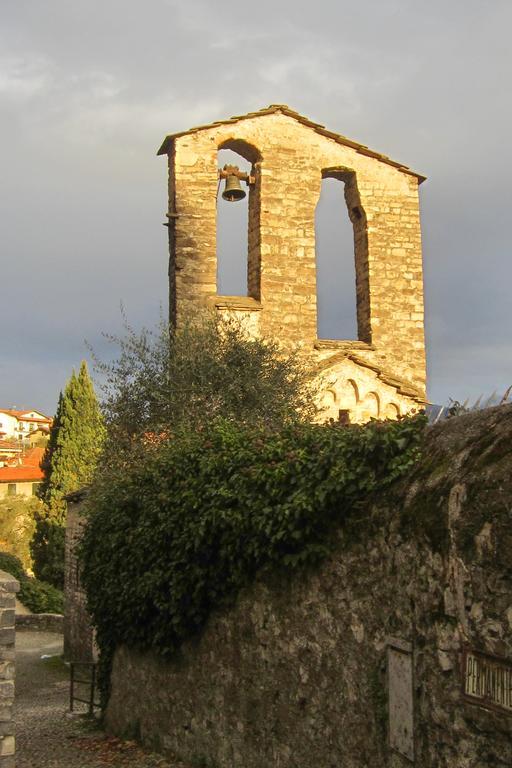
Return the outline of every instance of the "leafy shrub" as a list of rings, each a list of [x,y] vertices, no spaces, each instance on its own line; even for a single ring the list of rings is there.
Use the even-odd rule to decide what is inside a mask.
[[[19,581],[21,581],[27,577],[21,560],[16,556],[6,552],[0,552],[0,570],[4,571],[12,576]]]
[[[83,542],[83,577],[101,651],[102,686],[106,693],[112,651],[121,643],[169,655],[204,624],[212,609],[226,603],[265,566],[293,568],[318,562],[329,550],[330,534],[371,494],[384,489],[415,465],[425,419],[419,416],[394,422],[373,422],[365,426],[292,424],[272,433],[263,428],[222,421],[147,450],[137,466],[131,466],[129,472],[106,472],[97,479],[89,498],[89,519]]]
[[[19,558],[24,568],[29,570],[33,567],[29,545],[35,528],[35,517],[42,508],[41,502],[37,498],[17,495],[12,497],[8,496],[0,500],[0,546],[3,551],[11,553]]]
[[[204,427],[205,423],[221,418],[241,423],[263,424],[269,427],[311,418],[316,410],[310,370],[307,365],[304,352],[292,351],[285,353],[275,340],[260,338],[252,338],[243,323],[234,319],[220,320],[217,316],[206,313],[191,323],[184,322],[177,329],[162,321],[155,330],[134,331],[125,320],[125,337],[106,336],[119,348],[120,355],[113,362],[103,363],[96,358],[96,366],[103,382],[103,406],[110,440],[117,448],[131,443],[134,436],[186,431]]]
[[[20,589],[17,596],[21,603],[30,611],[34,613],[63,613],[64,603],[63,593],[50,584],[38,580],[27,575],[19,558],[6,552],[0,552],[0,569],[8,573],[19,581],[20,585]]]
[[[53,613],[62,614],[64,610],[64,597],[62,592],[46,582],[40,581],[34,578],[26,578],[20,582],[21,586],[18,596],[23,605],[33,613]]]
[[[51,584],[58,589],[63,587],[64,581],[65,537],[65,524],[63,520],[54,518],[45,509],[41,512],[37,514],[35,520],[35,529],[30,545],[30,549],[33,561],[35,574],[38,578]]]

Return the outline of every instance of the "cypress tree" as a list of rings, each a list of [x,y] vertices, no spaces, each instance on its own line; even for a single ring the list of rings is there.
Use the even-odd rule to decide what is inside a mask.
[[[59,397],[58,405],[49,440],[42,462],[46,477],[39,488],[39,495],[44,503],[44,513],[38,516],[35,532],[31,546],[35,574],[40,578],[62,587],[64,571],[64,531],[66,504],[64,496],[90,483],[103,445],[105,430],[102,417],[85,361],[82,361],[78,375],[73,371],[64,391]]]
[[[50,469],[52,460],[56,447],[61,421],[61,416],[63,404],[63,394],[61,390],[59,396],[56,413],[53,420],[49,435],[49,439],[45,449],[41,463],[41,468],[44,473],[44,477],[37,490],[37,494],[41,500],[46,500],[48,489]]]

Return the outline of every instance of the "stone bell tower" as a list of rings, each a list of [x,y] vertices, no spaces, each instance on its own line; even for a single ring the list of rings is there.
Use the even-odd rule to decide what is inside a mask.
[[[171,320],[177,323],[208,305],[220,312],[244,317],[255,334],[278,338],[285,345],[299,345],[310,353],[322,382],[323,417],[357,420],[395,417],[418,409],[425,401],[425,359],[422,262],[418,188],[424,177],[372,150],[324,128],[283,105],[273,105],[263,110],[167,136],[158,153],[168,155],[169,177],[169,275]],[[354,234],[358,338],[340,341],[318,339],[315,240],[315,211],[324,177],[344,181],[346,203]],[[216,209],[219,175],[218,150],[232,149],[252,164],[247,180],[249,192],[249,220],[247,265],[247,296],[221,296],[217,294]]]

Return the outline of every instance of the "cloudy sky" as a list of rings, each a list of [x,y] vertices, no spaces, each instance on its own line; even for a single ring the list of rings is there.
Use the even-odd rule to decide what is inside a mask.
[[[512,6],[510,0],[282,0],[146,0],[0,0],[0,192],[1,316],[0,406],[32,406],[53,413],[59,389],[86,353],[85,338],[102,354],[108,354],[100,332],[120,330],[120,301],[134,326],[153,324],[166,300],[167,231],[161,226],[166,205],[166,160],[155,156],[164,134],[280,102],[429,176],[421,188],[430,398],[437,402],[505,389],[512,381],[511,301],[512,101],[510,94]],[[336,318],[325,316],[326,331]]]

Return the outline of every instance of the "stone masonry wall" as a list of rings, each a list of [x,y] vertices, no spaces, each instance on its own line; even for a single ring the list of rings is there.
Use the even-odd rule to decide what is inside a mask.
[[[68,661],[80,661],[89,662],[94,660],[95,650],[94,635],[86,605],[86,594],[81,583],[79,563],[77,555],[77,547],[80,540],[84,519],[82,515],[81,506],[83,502],[84,494],[78,493],[71,496],[68,500],[66,524],[65,553],[65,582],[64,643],[64,658]]]
[[[253,587],[242,592],[233,608],[214,615],[201,635],[170,661],[125,647],[119,648],[114,659],[111,696],[106,715],[108,725],[115,733],[138,733],[145,743],[195,764],[218,768],[338,768],[404,768],[413,764],[421,768],[502,768],[512,765],[512,588],[510,499],[512,494],[512,405],[451,420],[430,429],[424,458],[415,474],[385,497],[372,502],[340,530],[335,551],[317,570],[289,577],[280,573],[263,574]],[[465,661],[468,652],[502,665],[486,679]],[[485,681],[502,705],[465,695]]]
[[[59,633],[63,633],[64,618],[63,614],[43,613],[38,614],[19,614],[16,616],[15,627],[17,632],[22,631],[32,631]]]
[[[203,306],[216,303],[216,201],[218,178],[217,149],[229,146],[254,163],[256,183],[250,194],[249,219],[248,298],[261,304],[255,308],[249,300],[244,314],[260,313],[258,321],[259,332],[289,345],[300,344],[316,359],[317,319],[315,241],[315,213],[323,176],[337,177],[346,182],[346,201],[354,229],[359,339],[353,341],[361,359],[389,371],[415,388],[416,401],[425,396],[425,371],[422,264],[417,177],[412,173],[324,136],[285,113],[246,116],[233,123],[220,123],[178,136],[169,144],[170,294],[171,315],[178,324],[184,316],[194,316]]]
[[[0,571],[0,768],[15,768],[15,743],[13,715],[13,708],[15,688],[14,680],[15,674],[15,596],[19,589],[19,582],[5,572]]]

